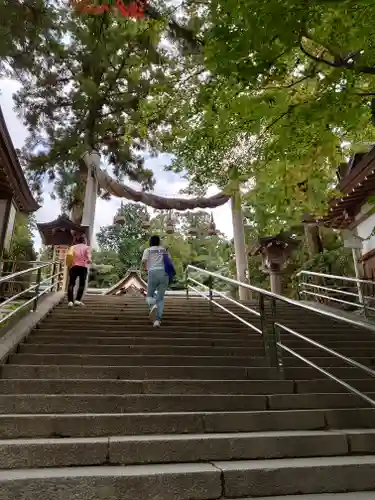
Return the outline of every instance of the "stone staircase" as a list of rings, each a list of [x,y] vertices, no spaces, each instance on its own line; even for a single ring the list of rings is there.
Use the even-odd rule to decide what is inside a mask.
[[[1,368],[0,388],[0,500],[175,500],[201,500],[229,498],[261,498],[287,500],[373,500],[375,496],[375,410],[296,358],[284,357],[284,378],[266,364],[261,336],[227,314],[199,299],[168,298],[162,328],[152,329],[143,299],[88,296],[86,308],[68,310],[66,304],[58,306],[38,327]],[[371,332],[328,320],[322,316],[280,305],[277,311],[278,321],[369,366],[373,366],[375,358],[375,336]],[[286,345],[375,398],[375,381],[361,370],[354,368],[287,333],[281,339]],[[259,322],[238,307],[233,309],[259,326]]]

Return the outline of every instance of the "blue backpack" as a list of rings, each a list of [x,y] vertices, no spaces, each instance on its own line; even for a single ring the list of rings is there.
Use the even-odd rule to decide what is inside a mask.
[[[176,272],[172,261],[169,256],[167,252],[165,252],[163,256],[164,265],[164,269],[169,278],[169,282],[170,284],[173,280],[176,274]]]

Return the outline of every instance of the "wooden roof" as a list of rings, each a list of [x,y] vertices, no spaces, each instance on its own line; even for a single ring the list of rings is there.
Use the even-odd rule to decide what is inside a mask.
[[[15,204],[18,210],[25,213],[30,213],[34,212],[40,208],[38,204],[34,198],[28,185],[9,134],[2,111],[0,106],[0,191],[5,194],[13,196]]]
[[[139,290],[143,289],[147,289],[147,284],[142,278],[137,270],[129,270],[125,277],[123,278],[117,283],[112,287],[105,292],[105,295],[114,295],[119,294],[122,290],[126,290],[132,288],[132,289],[136,287]]]
[[[72,245],[75,234],[84,234],[88,236],[89,229],[88,226],[80,226],[71,221],[67,216],[63,214],[53,221],[46,223],[38,223],[37,226],[41,235],[42,243],[47,246],[64,245]]]
[[[278,234],[280,235],[259,238],[258,242],[251,247],[249,253],[252,256],[261,254],[266,249],[272,247],[279,247],[280,249],[284,249],[288,247],[293,247],[293,248],[299,244],[299,240],[295,239],[283,234]]]
[[[355,155],[353,160],[348,165],[346,173],[339,182],[338,189],[343,195],[339,198],[334,199],[329,202],[329,210],[327,215],[319,218],[309,217],[305,218],[304,222],[316,223],[338,229],[344,229],[348,227],[353,223],[355,216],[360,210],[361,206],[365,203],[369,196],[375,193],[375,146],[368,153]]]

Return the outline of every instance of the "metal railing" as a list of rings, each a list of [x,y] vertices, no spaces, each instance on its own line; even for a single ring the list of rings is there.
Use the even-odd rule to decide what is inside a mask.
[[[32,304],[32,311],[36,311],[39,299],[45,294],[51,291],[59,291],[62,287],[64,271],[62,262],[46,262],[36,261],[17,263],[27,265],[27,268],[16,272],[11,272],[3,271],[5,265],[8,261],[0,261],[0,297],[2,301],[0,304],[0,327],[11,318]]]
[[[251,285],[246,284],[194,266],[188,264],[185,277],[186,285],[186,297],[189,298],[189,290],[193,290],[214,305],[223,310],[262,336],[265,353],[270,365],[278,369],[280,377],[283,377],[283,356],[284,352],[301,361],[337,383],[353,394],[358,396],[375,408],[375,400],[300,354],[281,341],[281,334],[284,332],[307,343],[312,346],[324,351],[350,365],[361,370],[371,376],[375,378],[375,371],[365,365],[345,356],[340,353],[321,344],[277,321],[277,302],[288,304],[302,311],[306,311],[359,328],[366,328],[375,334],[375,325],[366,324],[362,321],[342,316],[326,310],[320,309]],[[258,310],[230,297],[214,289],[215,279],[231,285],[244,288],[258,295]],[[243,309],[259,320],[260,328],[245,320],[214,299],[213,293]],[[200,273],[210,277],[209,283],[202,283],[196,278]],[[269,300],[270,306],[269,310],[265,309],[266,299]],[[200,291],[197,287],[208,290],[208,294]],[[190,276],[194,272],[194,277]]]
[[[297,274],[298,284],[298,294],[300,298],[312,299],[320,303],[327,304],[349,310],[358,309],[362,311],[365,316],[375,312],[375,282],[370,280],[358,279],[353,277],[339,276],[308,271],[301,271]]]

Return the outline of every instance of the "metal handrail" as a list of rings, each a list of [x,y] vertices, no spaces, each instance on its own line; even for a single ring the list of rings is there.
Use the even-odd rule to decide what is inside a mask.
[[[329,318],[350,324],[357,327],[369,329],[375,333],[375,325],[365,323],[361,321],[342,316],[333,312],[316,308],[307,304],[302,303],[291,298],[276,294],[270,291],[229,278],[220,275],[203,269],[198,268],[192,265],[187,265],[187,274],[189,269],[193,269],[195,271],[202,272],[215,278],[221,280],[238,287],[240,286],[253,292],[278,301],[292,305]]]
[[[313,297],[316,301],[321,302],[320,298],[325,302],[331,302],[335,304],[339,303],[343,304],[361,309],[366,318],[368,311],[374,311],[374,309],[368,305],[369,302],[375,300],[375,299],[366,295],[363,287],[369,285],[373,288],[375,284],[374,281],[362,279],[328,274],[302,270],[296,275],[299,280],[297,289],[299,298],[302,295]],[[340,281],[336,289],[309,282],[309,278],[317,278],[322,279],[324,284],[324,280],[336,281]],[[353,299],[352,301],[344,300],[332,296],[332,294],[352,295]],[[342,285],[347,287],[350,285],[355,285],[357,289],[356,293],[347,291],[340,288]],[[305,289],[314,287],[318,290],[313,292]],[[323,291],[328,292],[324,295],[317,293],[319,291]]]
[[[358,321],[354,319],[343,317],[329,311],[319,310],[311,306],[257,287],[229,278],[220,275],[188,264],[186,271],[186,288],[187,298],[189,287],[196,291],[188,282],[192,281],[214,292],[212,280],[209,287],[190,277],[189,270],[193,270],[197,272],[206,274],[212,278],[221,280],[230,284],[245,288],[259,294],[260,317],[262,327],[261,331],[266,355],[270,359],[271,365],[277,367],[282,374],[282,361],[279,354],[280,350],[285,351],[318,371],[339,384],[353,394],[357,395],[372,406],[375,407],[375,401],[354,387],[325,370],[282,343],[280,339],[280,331],[284,331],[303,340],[308,343],[365,372],[375,378],[375,371],[368,367],[323,345],[276,321],[275,314],[275,307],[276,301],[278,301],[292,305],[300,309],[309,311],[345,323],[358,327],[366,328],[375,333],[375,326]],[[272,317],[268,319],[265,312],[264,303],[265,296],[271,299],[271,305]],[[246,324],[246,322],[212,299],[212,292],[207,300],[236,317]],[[231,299],[234,302],[250,312],[254,311],[238,301]],[[258,331],[260,330],[249,323],[247,325]]]
[[[328,278],[356,283],[365,283],[373,285],[375,284],[374,281],[369,280],[359,279],[351,277],[333,275],[303,270],[299,272],[295,275],[298,277],[302,275],[308,275],[312,276]]]
[[[8,282],[12,282],[16,277],[37,273],[36,282],[32,284],[28,287],[5,300],[0,305],[0,311],[10,304],[14,301],[31,292],[33,293],[33,297],[27,300],[14,309],[3,316],[0,320],[0,326],[31,303],[33,303],[33,311],[37,310],[38,299],[49,291],[54,288],[59,289],[63,279],[63,268],[61,262],[53,262],[43,263],[31,261],[32,266],[26,269],[5,276],[0,278],[0,284]],[[51,274],[42,278],[42,270],[49,267],[52,267]],[[42,285],[43,289],[39,290]],[[46,284],[50,284],[48,286],[44,286]]]
[[[358,294],[354,293],[355,292],[350,292],[342,290],[335,289],[330,287],[326,287],[324,286],[311,283],[307,283],[305,282],[300,284],[307,287],[317,288],[335,293],[339,293],[340,294],[353,296],[358,297]]]
[[[247,326],[251,328],[261,335],[263,334],[262,330],[256,327],[242,318],[226,308],[221,304],[215,302],[215,305],[221,309],[228,313],[233,317],[234,317]],[[202,293],[194,287],[190,286],[190,288],[207,300],[212,301],[212,299],[208,296]],[[210,288],[209,287],[205,285],[198,282],[197,283],[201,286],[202,286],[206,288]],[[242,307],[250,312],[252,311],[251,309],[246,307],[242,305]],[[232,299],[231,298],[232,301],[239,305],[239,303],[238,303]],[[256,314],[260,316],[260,314],[256,310]],[[190,278],[191,281],[196,281],[194,280]],[[229,297],[224,297],[227,298]]]
[[[0,284],[15,278],[16,277],[24,275],[35,271],[39,269],[45,268],[51,265],[53,263],[47,263],[40,265],[16,272],[6,276],[0,277]]]

